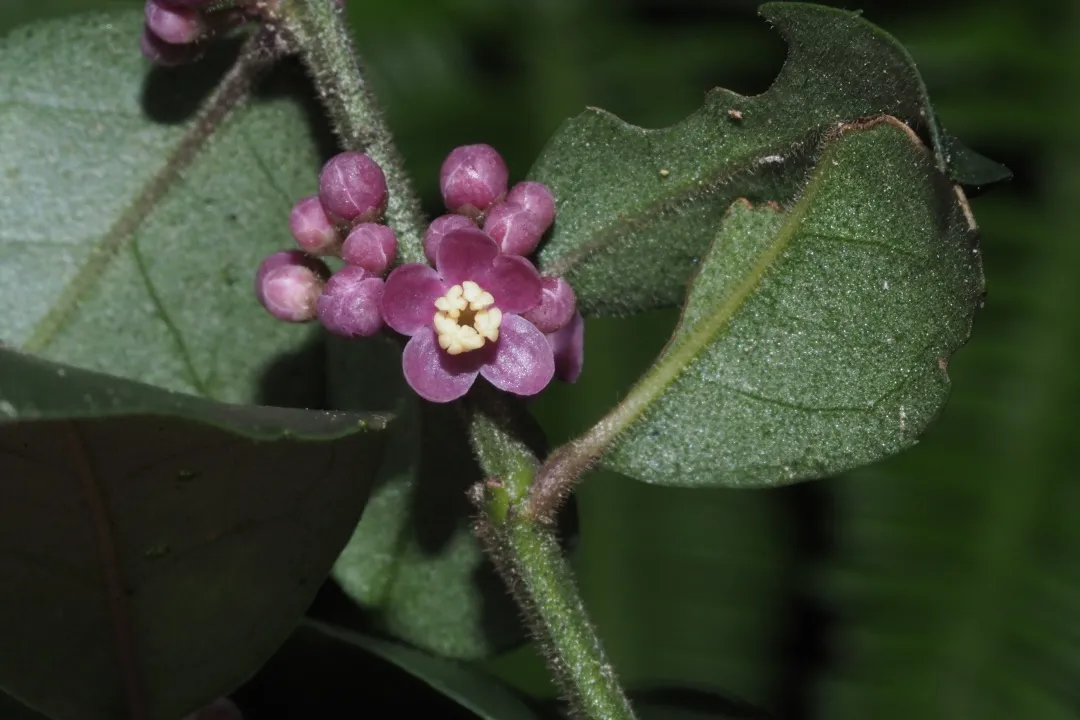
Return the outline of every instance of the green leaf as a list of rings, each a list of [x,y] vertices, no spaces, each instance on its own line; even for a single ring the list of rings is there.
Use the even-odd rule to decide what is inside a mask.
[[[541,717],[512,690],[481,671],[461,663],[432,656],[423,652],[397,644],[374,638],[331,625],[308,620],[301,627],[301,632],[311,634],[340,646],[342,650],[349,649],[375,655],[415,676],[434,689],[485,720],[537,720]]]
[[[602,460],[604,466],[652,483],[676,485],[773,485],[822,476],[865,464],[910,446],[942,407],[948,392],[947,362],[967,339],[976,305],[982,300],[983,277],[975,232],[961,195],[934,168],[932,157],[902,123],[886,118],[843,128],[822,153],[820,164],[792,209],[736,203],[691,287],[679,327],[662,356],[614,412],[605,432],[624,430]]]
[[[775,490],[750,492],[727,488],[691,489],[650,486],[610,472],[589,473],[574,494],[583,533],[574,560],[574,570],[591,617],[597,623],[609,657],[634,701],[636,689],[667,685],[688,686],[777,710],[792,682],[791,609],[802,580],[792,570],[806,548],[799,515],[812,505],[819,484],[803,484]],[[585,321],[589,352],[578,384],[553,388],[536,401],[534,409],[555,442],[569,441],[587,430],[609,410],[612,398],[624,395],[659,352],[675,323],[675,312],[666,310],[625,318],[591,318]],[[498,668],[500,675],[537,693],[532,684]],[[641,716],[649,717],[650,708],[634,702]]]
[[[566,276],[574,285],[581,309],[588,314],[620,314],[679,303],[687,280],[714,237],[729,204],[737,198],[790,202],[817,161],[820,137],[836,124],[888,113],[927,134],[939,169],[947,169],[942,139],[923,83],[908,53],[893,38],[855,14],[825,7],[796,3],[768,3],[760,13],[778,28],[790,45],[788,60],[772,87],[760,96],[746,97],[721,89],[711,91],[701,109],[679,124],[657,131],[632,126],[601,110],[591,109],[564,124],[537,160],[529,177],[549,184],[559,202],[556,224],[538,259],[543,271]]]
[[[958,183],[976,188],[982,188],[1013,178],[1010,170],[1004,166],[991,160],[964,145],[960,140],[950,135],[945,135],[943,140],[953,177]]]
[[[225,118],[198,123],[196,112],[234,53],[220,46],[203,62],[188,68],[151,71],[136,49],[143,14],[134,11],[84,16],[17,29],[0,42],[0,63],[8,80],[0,90],[0,133],[6,138],[0,172],[0,337],[5,343],[57,361],[231,402],[249,402],[261,397],[264,377],[274,356],[297,350],[310,336],[310,328],[275,322],[256,302],[251,288],[255,270],[263,256],[292,244],[286,223],[291,202],[314,189],[320,154],[306,107],[286,90],[294,74],[284,71],[262,87],[257,101]],[[316,405],[321,391],[315,372],[297,372],[288,390],[299,404]]]
[[[56,720],[104,720],[127,715],[133,703],[143,704],[150,720],[174,720],[237,687],[273,653],[306,609],[360,516],[381,456],[386,417],[226,405],[0,349],[0,570],[19,581],[6,586],[0,606],[0,688]]]
[[[421,403],[403,381],[400,345],[392,341],[356,343],[333,341],[329,347],[331,366],[328,382],[334,407],[380,409],[402,404],[405,409],[389,432],[389,451],[364,515],[334,568],[333,577],[349,597],[361,607],[373,611],[380,628],[391,634],[437,655],[465,659],[485,657],[525,639],[519,611],[472,532],[472,508],[465,492],[481,478],[456,407]]]

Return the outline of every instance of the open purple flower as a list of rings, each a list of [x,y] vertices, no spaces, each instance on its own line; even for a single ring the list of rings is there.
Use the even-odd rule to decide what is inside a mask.
[[[537,394],[549,384],[555,372],[553,349],[544,334],[520,315],[540,305],[542,288],[540,276],[530,262],[522,257],[502,254],[494,240],[478,229],[463,229],[449,232],[439,244],[436,253],[436,270],[420,263],[400,266],[387,277],[382,302],[383,315],[390,328],[410,337],[403,356],[403,370],[408,383],[421,397],[434,402],[447,402],[465,395],[479,374],[499,389],[524,396]]]

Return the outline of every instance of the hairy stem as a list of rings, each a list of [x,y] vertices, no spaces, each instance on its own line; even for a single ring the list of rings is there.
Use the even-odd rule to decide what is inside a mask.
[[[310,73],[339,140],[345,149],[365,152],[382,167],[390,190],[386,219],[398,235],[401,262],[424,262],[423,239],[425,224],[420,205],[395,144],[364,74],[341,8],[332,0],[285,0],[280,10],[282,26],[292,44],[299,52]]]
[[[577,716],[597,720],[631,720],[635,718],[587,614],[552,527],[537,522],[525,509],[538,461],[522,438],[526,436],[515,405],[502,396],[481,391],[474,394],[478,401],[465,411],[473,448],[488,479],[472,490],[472,499],[481,511],[476,530],[528,618],[531,632],[544,649],[551,669],[569,697]],[[288,40],[305,61],[342,144],[348,149],[365,151],[382,166],[390,189],[388,220],[398,233],[401,258],[406,262],[423,262],[423,218],[389,130],[382,119],[361,69],[340,9],[333,0],[284,0],[279,16]]]
[[[483,513],[477,523],[477,532],[524,612],[531,632],[541,647],[555,678],[569,699],[575,716],[597,720],[632,720],[634,713],[606,656],[595,628],[590,621],[552,526],[539,522],[523,510],[537,464],[535,458],[517,437],[509,432],[506,414],[486,403],[472,415],[470,430],[475,451],[489,480],[474,489],[473,499]]]

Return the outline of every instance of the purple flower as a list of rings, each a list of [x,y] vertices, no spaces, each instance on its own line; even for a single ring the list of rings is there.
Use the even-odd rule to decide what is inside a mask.
[[[544,233],[553,224],[556,214],[555,200],[551,190],[543,183],[532,181],[524,181],[512,187],[506,197],[506,202],[519,204],[534,215]]]
[[[154,64],[161,67],[173,67],[194,62],[200,58],[203,49],[197,45],[189,44],[174,44],[166,42],[159,37],[148,27],[144,27],[143,33],[140,37],[140,48],[143,55]]]
[[[501,155],[491,145],[475,144],[455,148],[445,159],[440,170],[440,188],[446,206],[451,212],[476,218],[481,215],[506,195],[508,182],[508,169]]]
[[[381,217],[388,200],[388,190],[384,174],[381,168],[371,157],[359,152],[345,152],[334,156],[322,168],[319,183],[319,197],[328,216],[337,221],[351,226],[363,222],[369,222]]]
[[[359,266],[346,266],[332,276],[317,301],[317,313],[319,321],[330,332],[348,338],[371,337],[382,329],[381,301],[384,289],[383,280]]]
[[[262,262],[256,274],[255,283],[256,297],[266,310],[277,319],[288,322],[306,322],[316,318],[316,304],[330,275],[328,267],[320,260],[298,250],[288,250],[272,254]]]
[[[387,277],[382,302],[383,317],[391,328],[410,337],[403,356],[403,371],[410,386],[422,397],[433,402],[447,402],[465,395],[479,374],[499,389],[520,395],[536,395],[548,385],[555,372],[554,353],[547,337],[520,315],[541,304],[542,282],[534,266],[522,257],[501,254],[495,241],[478,229],[461,229],[446,234],[436,250],[436,269],[418,263],[399,266]]]
[[[362,223],[353,229],[346,239],[341,250],[341,257],[347,264],[360,267],[375,275],[383,275],[394,262],[397,254],[397,240],[395,232],[389,226],[372,223]]]
[[[337,255],[342,245],[340,233],[327,216],[317,195],[305,197],[295,204],[290,214],[289,223],[291,234],[301,249],[313,255]]]
[[[545,334],[554,333],[566,326],[572,319],[576,312],[576,296],[570,284],[563,277],[542,277],[542,294],[541,301],[536,307],[524,314],[524,317]]]
[[[574,383],[580,375],[583,364],[584,322],[581,313],[577,312],[566,325],[559,330],[546,336],[554,354],[555,366],[555,377],[563,382]]]
[[[144,10],[147,29],[163,42],[173,44],[189,44],[199,39],[207,29],[203,14],[192,7],[185,7],[174,2],[165,2],[161,0],[147,0]]]
[[[530,255],[538,246],[546,228],[541,225],[536,216],[517,203],[505,202],[494,205],[483,224],[484,231],[497,241],[502,251],[506,253],[524,256]]]
[[[424,235],[423,241],[425,257],[434,265],[436,259],[437,248],[446,234],[455,230],[477,228],[475,221],[462,215],[451,214],[441,216],[432,221]]]

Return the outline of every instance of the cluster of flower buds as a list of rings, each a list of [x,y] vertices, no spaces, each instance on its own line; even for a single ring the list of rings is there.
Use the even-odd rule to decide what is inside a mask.
[[[508,190],[508,172],[502,157],[488,145],[459,146],[443,161],[439,184],[449,213],[432,221],[423,238],[423,251],[430,264],[414,263],[398,266],[383,280],[397,257],[397,239],[392,228],[379,223],[389,195],[382,169],[369,156],[352,151],[335,156],[322,169],[318,194],[297,202],[290,216],[290,230],[300,249],[278,252],[263,261],[256,276],[256,295],[273,317],[290,322],[317,320],[331,333],[353,338],[373,336],[385,326],[409,338],[402,357],[405,379],[419,395],[432,402],[447,402],[465,395],[479,375],[502,390],[525,396],[537,395],[555,377],[567,382],[576,381],[582,366],[583,323],[572,287],[561,277],[542,277],[527,256],[534,252],[555,218],[555,199],[542,183],[523,182]],[[321,257],[338,256],[345,265],[333,275]]]
[[[383,277],[397,257],[397,238],[392,228],[379,223],[387,203],[388,189],[382,169],[369,156],[355,151],[337,154],[325,164],[320,175],[318,194],[301,199],[292,209],[289,220],[290,230],[299,248],[275,253],[264,260],[256,275],[256,294],[263,305],[275,318],[290,322],[305,322],[317,319],[328,331],[353,338],[374,336],[384,326],[380,304],[384,287]],[[346,263],[333,275],[322,257],[338,257]]]

